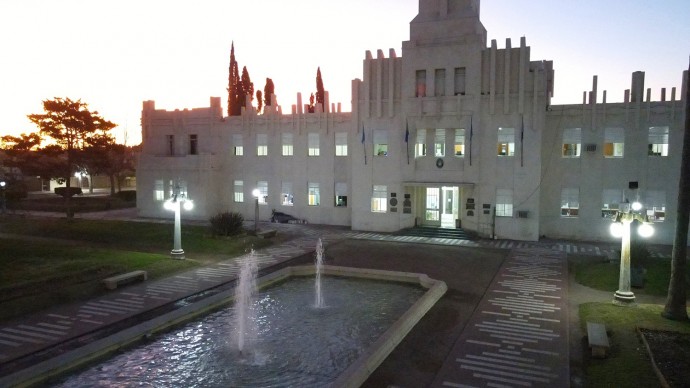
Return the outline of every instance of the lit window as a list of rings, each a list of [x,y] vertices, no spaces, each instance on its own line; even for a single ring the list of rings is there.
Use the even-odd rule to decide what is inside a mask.
[[[663,222],[665,219],[665,191],[655,190],[647,190],[645,197],[644,204],[646,208],[648,219],[653,222]]]
[[[602,218],[614,218],[619,208],[619,204],[621,203],[622,199],[622,191],[619,189],[603,189],[602,206]]]
[[[154,184],[154,200],[157,201],[163,201],[165,200],[164,181],[162,180],[156,180]]]
[[[311,206],[316,206],[320,205],[320,198],[319,183],[308,182],[308,205]]]
[[[336,182],[335,185],[335,206],[338,207],[347,207],[347,183],[341,182]]]
[[[604,157],[609,158],[619,158],[623,157],[624,143],[624,132],[623,128],[606,128],[604,135],[604,144],[603,151]]]
[[[577,217],[579,213],[579,188],[563,188],[561,195],[561,217]]]
[[[243,181],[241,180],[235,180],[234,183],[234,202],[235,202],[239,203],[244,202],[244,192]]]
[[[514,132],[514,128],[498,128],[498,156],[514,156],[515,147]]]
[[[292,156],[293,154],[293,134],[291,133],[282,133],[282,155],[285,156]]]
[[[426,129],[417,129],[415,149],[415,157],[419,157],[426,156]]]
[[[320,147],[319,134],[317,133],[308,133],[308,156],[319,156],[320,154]]]
[[[268,143],[267,134],[257,134],[257,156],[267,156],[268,154]]]
[[[242,156],[243,154],[243,138],[241,134],[235,134],[234,136],[233,134],[233,139],[234,155],[237,156]]]
[[[258,200],[259,198],[259,204],[267,204],[268,190],[268,185],[267,181],[258,181],[257,184],[257,188],[259,191],[259,195]]]
[[[513,194],[511,189],[497,189],[496,194],[496,206],[495,208],[496,212],[496,216],[501,217],[513,217]]]
[[[383,185],[374,185],[373,190],[371,204],[371,212],[384,213],[387,211],[387,186]]]
[[[445,129],[436,129],[435,133],[434,150],[434,155],[437,157],[441,157],[445,156]]]
[[[669,132],[669,127],[666,126],[662,127],[649,127],[648,146],[648,156],[668,156]]]
[[[281,199],[281,204],[284,206],[293,206],[294,204],[294,197],[293,193],[292,184],[291,182],[282,182]]]
[[[193,134],[189,135],[189,154],[192,155],[197,155],[198,153],[198,137],[196,134]]]
[[[335,135],[335,156],[347,156],[348,152],[347,133],[345,132],[336,132]]]
[[[460,68],[455,68],[455,80],[454,78],[455,95],[465,95],[465,76],[466,70],[465,66]]]
[[[426,71],[424,70],[417,70],[416,73],[416,84],[415,97],[425,97],[426,95]]]
[[[434,92],[435,96],[444,96],[445,94],[445,78],[446,73],[445,69],[436,69],[435,72],[435,88]]]
[[[374,144],[374,156],[388,156],[388,135],[386,130],[373,130]]]
[[[456,129],[455,131],[454,154],[455,156],[459,157],[463,157],[465,153],[465,129]]]
[[[568,128],[563,130],[563,137],[562,156],[565,158],[576,158],[580,157],[581,153],[581,128]]]

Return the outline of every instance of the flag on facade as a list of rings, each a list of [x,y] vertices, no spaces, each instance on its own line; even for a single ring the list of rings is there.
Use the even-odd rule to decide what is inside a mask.
[[[470,130],[469,143],[469,161],[470,167],[472,164],[472,148],[473,128],[473,116],[471,116]]]
[[[524,156],[523,158],[524,152],[524,115],[521,115],[521,137],[520,135],[521,143],[520,157],[521,159],[521,167],[525,166],[524,165]]]
[[[405,142],[406,144],[407,162],[408,165],[409,163],[409,126],[407,120],[406,121]]]
[[[365,142],[365,130],[363,125],[362,128],[362,133],[361,142],[363,146],[364,158],[365,166],[367,163],[367,158]]]

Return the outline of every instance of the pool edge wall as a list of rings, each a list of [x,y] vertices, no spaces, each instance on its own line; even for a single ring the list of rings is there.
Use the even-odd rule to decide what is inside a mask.
[[[188,322],[230,303],[234,297],[234,290],[227,290],[141,323],[58,356],[38,363],[32,366],[0,378],[0,386],[27,387],[44,383],[48,380],[81,368],[88,364],[108,357],[119,350],[128,347],[149,337],[154,334],[165,331],[175,326]],[[330,385],[336,387],[358,387],[364,382],[447,290],[446,284],[442,281],[431,279],[424,274],[324,265],[321,273],[326,275],[418,284],[428,290],[353,363]],[[310,265],[287,267],[258,278],[258,288],[264,288],[291,277],[307,276],[315,274],[315,266]]]

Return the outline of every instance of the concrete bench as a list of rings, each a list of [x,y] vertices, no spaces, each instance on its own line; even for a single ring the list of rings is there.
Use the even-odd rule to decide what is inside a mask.
[[[275,237],[277,233],[277,230],[265,230],[267,231],[262,231],[258,233],[257,232],[257,237],[263,238],[265,239]]]
[[[103,282],[107,289],[113,290],[117,288],[119,284],[124,284],[132,282],[139,280],[147,280],[147,272],[143,270],[137,270],[131,272],[117,275],[104,279]]]
[[[589,345],[592,351],[592,357],[597,358],[605,358],[607,352],[610,347],[608,337],[606,331],[605,325],[600,323],[587,322],[587,332]]]

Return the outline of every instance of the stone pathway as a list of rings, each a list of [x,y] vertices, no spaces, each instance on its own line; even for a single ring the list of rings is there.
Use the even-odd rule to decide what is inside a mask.
[[[481,301],[436,378],[433,387],[569,387],[569,358],[567,305],[568,301],[568,276],[566,255],[562,252],[548,249],[529,248],[525,249],[514,249],[504,263]]]

